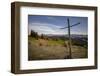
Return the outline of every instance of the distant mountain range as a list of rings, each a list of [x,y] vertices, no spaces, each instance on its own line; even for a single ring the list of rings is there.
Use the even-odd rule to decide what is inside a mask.
[[[81,35],[75,34],[71,34],[71,38],[72,40],[76,40],[84,42],[87,42],[88,40],[88,35]],[[43,36],[54,39],[61,39],[65,40],[69,38],[68,34],[64,35],[66,34],[62,35],[57,35],[51,34],[47,34]]]
[[[67,33],[66,35],[64,34],[65,35],[60,35],[48,34],[44,34],[44,36],[53,37],[69,37]],[[75,37],[81,38],[89,36],[87,35],[81,35],[75,34],[71,34],[71,38],[77,38]]]

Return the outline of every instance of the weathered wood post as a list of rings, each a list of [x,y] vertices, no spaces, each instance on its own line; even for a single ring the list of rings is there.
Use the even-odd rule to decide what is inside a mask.
[[[72,56],[71,45],[71,40],[70,29],[70,25],[69,18],[67,19],[68,23],[68,30],[69,42],[68,40],[69,48],[69,57],[71,60]]]
[[[69,50],[69,54],[68,58],[71,59],[72,59],[72,53],[71,44],[71,40],[70,27],[72,27],[80,24],[80,22],[73,25],[70,25],[69,17],[68,19],[67,17],[68,27],[61,28],[59,29],[64,29],[68,28],[68,34],[69,38],[68,43]]]

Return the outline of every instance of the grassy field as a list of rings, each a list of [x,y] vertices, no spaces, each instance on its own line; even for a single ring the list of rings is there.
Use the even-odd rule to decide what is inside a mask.
[[[65,41],[60,39],[56,40],[50,39],[46,40],[48,39],[40,39],[42,38],[37,39],[33,37],[28,37],[28,59],[31,60],[42,60],[57,59],[67,59],[69,55],[68,42],[68,40]],[[73,60],[75,58],[87,58],[87,48],[81,46],[73,45],[72,45],[71,49],[72,47],[72,56]]]

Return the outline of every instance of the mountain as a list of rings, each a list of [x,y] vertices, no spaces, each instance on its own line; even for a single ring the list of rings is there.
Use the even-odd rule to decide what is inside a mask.
[[[87,42],[88,40],[88,35],[84,35],[72,34],[71,37],[72,41],[73,40],[84,42]],[[68,34],[64,35],[66,34],[62,35],[57,35],[51,34],[47,34],[43,36],[45,36],[45,37],[53,39],[59,39],[66,40],[67,39],[68,41],[69,37]]]

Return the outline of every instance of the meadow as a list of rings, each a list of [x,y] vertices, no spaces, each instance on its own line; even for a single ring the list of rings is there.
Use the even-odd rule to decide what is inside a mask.
[[[40,37],[32,35],[33,36],[28,36],[28,60],[44,60],[59,59],[70,59],[68,58],[69,56],[69,50],[68,39],[64,40],[64,39],[57,38],[55,39],[47,37]],[[86,58],[88,57],[87,54],[88,54],[87,51],[87,47],[85,47],[86,45],[85,43],[84,46],[79,44],[81,42],[77,43],[79,42],[77,41],[72,40],[72,47],[71,45],[72,53],[72,59],[82,58]]]

